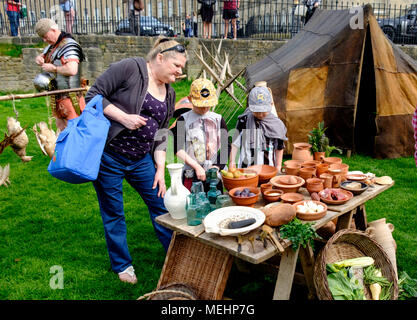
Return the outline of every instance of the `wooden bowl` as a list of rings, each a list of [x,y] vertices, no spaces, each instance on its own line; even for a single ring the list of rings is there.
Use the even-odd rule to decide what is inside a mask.
[[[281,201],[285,203],[288,203],[293,204],[297,202],[301,201],[305,198],[304,197],[302,194],[298,193],[294,193],[290,192],[292,193],[285,193],[281,195]]]
[[[278,189],[281,190],[285,193],[294,193],[298,192],[299,188],[303,185],[304,185],[305,181],[303,178],[296,176],[292,176],[290,177],[295,177],[299,182],[296,184],[287,185],[289,184],[283,184],[279,182],[282,177],[286,177],[284,174],[283,176],[279,176],[273,177],[270,181],[271,184]]]
[[[352,192],[339,188],[333,188],[329,189],[325,189],[319,192],[318,194],[320,198],[321,201],[327,204],[334,205],[339,205],[344,204],[354,197],[353,196]],[[327,192],[325,191],[327,190],[336,190],[343,193],[347,196],[347,198],[343,200],[331,200],[324,197],[323,198],[323,193]]]
[[[340,186],[343,190],[346,190],[350,192],[355,195],[358,195],[362,193],[367,190],[369,186],[365,183],[361,181],[354,181],[349,180],[342,182]],[[357,182],[361,184],[362,188],[360,189],[353,189],[348,187],[347,185],[353,182]]]
[[[229,190],[229,195],[232,199],[235,204],[239,206],[245,206],[254,207],[255,203],[257,202],[259,198],[260,192],[259,188],[255,187],[239,187]],[[238,190],[242,191],[242,190],[246,188],[247,188],[252,192],[256,195],[255,196],[249,197],[242,197],[234,196],[234,193]]]
[[[258,183],[260,184],[268,182],[271,178],[277,175],[278,171],[279,170],[275,167],[268,165],[254,165],[249,167],[246,169],[252,170],[257,172],[259,176],[259,181]]]
[[[296,211],[296,215],[298,219],[309,221],[319,220],[325,216],[327,212],[327,206],[326,204],[319,201],[311,200],[304,200],[294,203],[293,205]],[[304,203],[310,201],[311,201],[315,203],[324,207],[322,211],[314,213],[305,213],[299,212],[298,206],[300,205],[304,205]]]
[[[270,190],[265,190],[264,194],[263,192],[263,197],[265,201],[269,203],[273,202],[277,202],[280,198],[283,193],[285,193],[281,190],[275,189],[268,189]]]
[[[251,170],[244,168],[246,169],[236,169],[243,173],[253,173],[256,175],[252,177],[229,178],[222,175],[222,178],[224,186],[228,191],[234,188],[241,187],[256,187],[258,186],[259,176],[255,171]]]

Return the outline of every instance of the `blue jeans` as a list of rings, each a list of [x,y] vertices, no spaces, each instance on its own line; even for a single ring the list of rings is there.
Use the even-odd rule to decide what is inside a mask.
[[[93,182],[98,198],[105,234],[106,242],[111,264],[113,271],[117,273],[122,271],[131,265],[132,261],[128,248],[127,241],[127,233],[124,213],[122,183],[124,178],[139,194],[147,206],[155,232],[166,252],[171,241],[172,231],[162,226],[155,222],[156,217],[168,212],[164,205],[163,198],[157,196],[158,188],[152,189],[155,175],[155,168],[154,163],[149,153],[145,157],[138,161],[133,161],[128,159],[121,155],[104,151],[102,156],[99,174],[97,180]]]
[[[19,12],[17,11],[7,11],[7,13],[10,23],[11,32],[11,36],[18,36],[19,18]]]

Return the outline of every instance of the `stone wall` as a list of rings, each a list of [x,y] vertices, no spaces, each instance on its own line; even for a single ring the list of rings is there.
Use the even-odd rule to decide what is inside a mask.
[[[90,80],[90,85],[113,62],[132,56],[146,56],[156,38],[146,37],[137,37],[106,35],[96,36],[76,36],[76,40],[80,43],[88,60],[82,64],[81,75]],[[36,48],[24,48],[22,57],[14,58],[0,55],[0,74],[1,86],[0,91],[6,92],[15,91],[33,91],[32,79],[42,70],[34,63],[35,57],[43,50]],[[222,52],[228,52],[233,74],[237,72],[247,65],[259,60],[269,53],[281,47],[286,42],[282,41],[246,40],[228,41],[222,41]],[[189,59],[184,71],[190,79],[196,78],[201,70],[201,64],[195,55],[194,51],[206,53],[201,46],[203,42],[210,52],[215,52],[221,40],[207,40],[191,38],[179,38],[178,41],[184,44],[187,48]],[[41,40],[35,37],[0,38],[0,43],[12,43],[24,45],[36,44]],[[417,60],[417,46],[398,46],[413,58]]]

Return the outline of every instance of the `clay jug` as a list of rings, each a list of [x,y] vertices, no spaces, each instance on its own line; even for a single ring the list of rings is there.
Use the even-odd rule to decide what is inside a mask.
[[[181,219],[186,218],[186,204],[187,196],[191,193],[182,183],[182,178],[181,180],[182,173],[182,169],[184,165],[180,163],[174,163],[167,166],[171,179],[171,186],[167,191],[164,198],[164,203],[166,208],[170,214],[173,219]]]
[[[333,175],[332,175],[328,173],[324,173],[320,175],[320,178],[323,179],[323,184],[325,189],[328,188],[330,188],[329,189],[333,187]]]
[[[323,162],[325,157],[325,152],[314,152],[314,160],[316,161]]]
[[[314,192],[318,193],[319,192],[324,189],[324,187],[323,180],[318,178],[308,178],[306,182],[306,187],[308,191],[310,194]]]
[[[342,175],[340,174],[333,174],[332,187],[333,188],[339,188],[342,181]]]
[[[294,143],[294,148],[292,154],[292,159],[295,160],[302,160],[304,161],[313,160],[313,157],[310,151],[311,147],[311,145],[307,143]]]
[[[387,254],[394,268],[396,274],[397,276],[396,252],[396,243],[391,233],[394,231],[394,225],[390,223],[386,223],[386,218],[381,218],[383,219],[376,220],[368,223],[368,227],[365,232],[374,240],[381,245]]]
[[[320,163],[322,164],[318,164],[316,168],[317,169],[316,172],[317,177],[321,177],[322,174],[326,173],[329,167],[329,165],[325,163]]]

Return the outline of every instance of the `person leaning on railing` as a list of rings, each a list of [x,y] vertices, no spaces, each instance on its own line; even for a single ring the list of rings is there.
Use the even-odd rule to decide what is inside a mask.
[[[13,0],[15,1],[10,0],[6,0],[6,5],[7,3],[6,9],[10,24],[11,34],[11,36],[18,36],[19,32],[19,14],[21,6],[21,4],[19,0]]]

